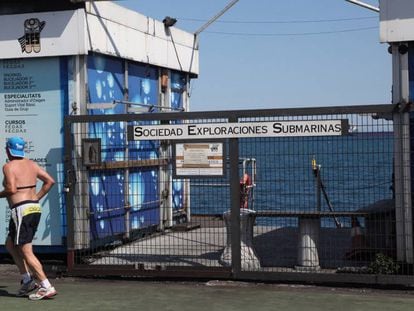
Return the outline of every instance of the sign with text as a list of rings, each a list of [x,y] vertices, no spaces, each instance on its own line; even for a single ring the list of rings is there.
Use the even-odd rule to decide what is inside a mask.
[[[223,142],[217,142],[215,143],[180,143],[175,145],[175,173],[176,177],[191,176],[223,176],[224,172],[223,167]]]
[[[0,60],[0,145],[5,146],[6,138],[14,136],[21,136],[26,142],[25,151],[26,157],[34,161],[51,175],[58,182],[42,200],[42,219],[33,243],[37,245],[62,245],[61,215],[62,210],[60,185],[62,181],[63,163],[62,155],[63,151],[62,123],[63,117],[62,100],[64,94],[60,60],[56,57],[46,58]],[[7,200],[0,200],[0,244],[5,240],[10,217],[10,211]],[[4,148],[0,154],[0,165],[6,164],[7,158]],[[38,191],[41,186],[40,180],[37,186]]]
[[[255,122],[235,123],[188,124],[162,125],[143,125],[129,126],[128,131],[129,140],[162,140],[205,139],[245,138],[254,137],[281,137],[304,136],[339,136],[348,133],[348,120],[341,120],[324,120],[294,121]]]

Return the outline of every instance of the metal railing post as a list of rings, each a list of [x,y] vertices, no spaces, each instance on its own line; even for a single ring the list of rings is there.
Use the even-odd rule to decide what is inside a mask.
[[[237,278],[237,274],[241,272],[241,251],[240,228],[240,196],[239,173],[239,145],[238,138],[230,138],[229,141],[229,156],[230,184],[231,206],[231,249],[232,259],[231,263],[233,275]],[[237,122],[237,118],[231,118],[229,122]]]
[[[409,264],[413,264],[413,225],[411,191],[411,173],[410,169],[411,165],[410,152],[409,115],[409,111],[398,111],[394,113],[394,130],[395,136],[394,151],[395,157],[394,161],[395,181],[395,204],[396,222],[397,260],[405,262]]]
[[[71,179],[72,173],[72,159],[71,154],[73,147],[71,137],[71,129],[72,123],[65,118],[64,125],[64,162],[65,182],[64,189],[65,195],[66,217],[67,229],[66,227],[67,243],[67,267],[70,272],[73,268],[74,264],[74,250],[75,252],[74,243],[74,214],[73,210],[74,204],[74,190]]]

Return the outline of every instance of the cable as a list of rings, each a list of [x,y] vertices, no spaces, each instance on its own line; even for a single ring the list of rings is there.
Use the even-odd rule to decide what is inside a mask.
[[[333,22],[352,21],[361,20],[374,19],[378,19],[378,16],[374,16],[370,17],[365,17],[347,18],[335,19],[307,20],[299,20],[277,21],[247,21],[225,20],[220,20],[216,21],[216,23],[239,24],[284,24],[307,23],[324,23]],[[176,18],[182,21],[189,21],[204,22],[207,20],[202,19],[186,18]]]
[[[367,30],[378,29],[378,26],[374,27],[358,28],[352,29],[348,29],[333,31],[310,32],[304,33],[251,33],[229,32],[224,32],[206,31],[206,33],[215,34],[227,35],[242,36],[250,36],[265,37],[286,36],[299,36],[320,35],[330,34],[341,33],[352,32],[363,31]]]

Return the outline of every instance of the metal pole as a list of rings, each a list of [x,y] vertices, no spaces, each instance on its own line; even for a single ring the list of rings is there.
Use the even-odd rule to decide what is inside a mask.
[[[173,167],[172,150],[173,146],[169,141],[165,141],[160,144],[160,157],[169,159],[167,166],[159,166],[159,194],[162,201],[160,205],[160,230],[164,230],[173,226],[173,175],[172,177]],[[160,96],[158,106],[160,112],[170,109],[172,110],[170,99],[171,91],[171,85],[169,82],[166,89],[164,92],[160,92]],[[169,124],[169,120],[161,120],[159,124]],[[168,82],[171,78],[171,72],[168,70]]]
[[[227,11],[239,1],[240,0],[233,0],[224,8],[218,13],[214,16],[206,23],[199,28],[194,34],[196,36],[203,31],[210,25],[214,22],[219,18]]]
[[[322,206],[321,200],[322,190],[321,183],[320,170],[320,166],[317,166],[315,173],[316,175],[316,209],[317,211],[321,211],[321,204]]]
[[[240,229],[240,195],[239,172],[238,163],[239,165],[239,146],[237,138],[230,138],[229,141],[229,148],[230,172],[229,176],[230,180],[231,208],[231,221],[230,225],[231,231],[231,259],[232,271],[235,276],[241,272],[241,252]],[[238,122],[237,118],[231,118],[229,122]]]
[[[82,123],[73,123],[73,147],[69,151],[73,153],[72,164],[74,168],[74,173],[76,181],[74,188],[73,202],[74,239],[74,248],[79,249],[88,248],[90,245],[90,217],[89,213],[90,209],[89,194],[89,181],[88,172],[83,167],[81,155],[82,155],[81,144],[83,138],[87,137],[88,133],[88,128],[87,123]],[[75,77],[74,75],[77,102],[79,107],[79,115],[86,115],[87,91],[87,71],[86,67],[87,61],[86,56],[80,55],[75,56]]]
[[[410,149],[409,118],[409,110],[405,112],[405,103],[409,103],[409,82],[408,53],[402,54],[399,51],[399,44],[392,44],[393,70],[393,103],[398,105],[398,110],[393,114],[394,138],[394,167],[395,189],[396,244],[397,250],[397,260],[409,263],[413,263],[413,227],[411,194]]]
[[[71,137],[71,125],[73,124],[65,119],[64,126],[64,152],[65,156],[64,158],[65,182],[66,213],[67,231],[67,266],[69,271],[73,270],[74,264],[74,254],[75,250],[74,243],[74,199],[73,201],[74,194],[74,190],[71,179],[72,173],[72,166],[73,168],[71,153],[73,149]]]
[[[128,166],[124,171],[124,195],[125,209],[126,209],[124,218],[125,230],[124,238],[129,240],[130,236],[130,232],[131,228],[130,223],[130,213],[129,190],[129,180],[130,172]],[[125,61],[124,84],[124,99],[128,101],[128,61]],[[125,140],[125,159],[129,161],[129,154],[127,126],[125,126],[124,134]],[[125,109],[128,110],[128,107]]]
[[[174,166],[173,163],[173,145],[169,141],[165,150],[167,154],[167,158],[171,160],[168,165],[165,172],[165,177],[168,182],[167,184],[168,188],[168,193],[166,209],[166,227],[169,228],[173,226],[173,174],[172,174]],[[165,93],[163,105],[168,108],[160,108],[160,111],[163,111],[165,109],[172,109],[171,104],[171,92],[172,94],[171,85],[171,70],[168,70],[168,80],[169,82]],[[167,125],[170,121],[169,120],[168,121],[164,121]]]
[[[206,23],[199,28],[194,34],[194,45],[193,43],[194,49],[192,50],[197,49],[198,49],[198,38],[199,34],[203,31],[210,25],[220,17],[233,6],[240,0],[234,0],[230,3],[223,9],[213,17]],[[191,70],[191,65],[190,68]]]
[[[379,8],[363,2],[362,1],[354,0],[344,0],[351,3],[362,7],[376,12],[380,12],[380,10]]]
[[[404,217],[405,241],[405,254],[406,262],[410,264],[414,264],[413,237],[413,221],[411,189],[411,170],[410,147],[410,115],[409,111],[404,111],[401,118],[402,122],[401,126],[402,140],[402,162],[403,186],[404,205],[403,208]]]

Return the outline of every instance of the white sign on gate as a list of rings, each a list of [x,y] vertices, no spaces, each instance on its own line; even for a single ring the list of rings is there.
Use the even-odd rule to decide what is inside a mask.
[[[237,138],[264,137],[284,137],[307,136],[339,136],[348,133],[348,124],[347,120],[326,120],[294,121],[256,122],[232,123],[189,124],[159,125],[144,125],[130,126],[128,132],[129,136],[129,140],[176,140],[199,139],[214,139]]]
[[[189,177],[194,176],[223,176],[224,172],[224,157],[223,142],[205,142],[203,143],[179,143],[175,145],[175,177],[181,177],[185,176]]]

